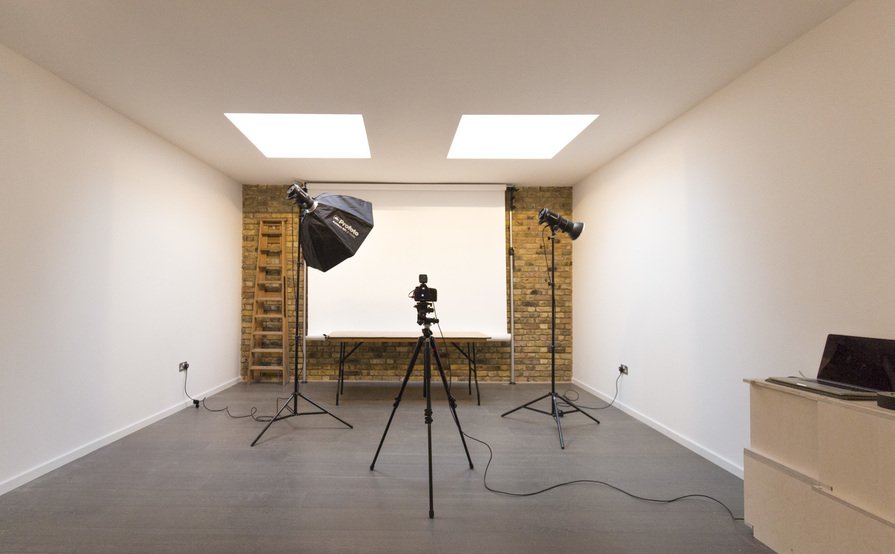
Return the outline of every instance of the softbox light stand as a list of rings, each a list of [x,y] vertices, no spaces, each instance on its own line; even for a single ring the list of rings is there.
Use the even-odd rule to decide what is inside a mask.
[[[580,412],[599,425],[600,421],[581,409],[565,396],[557,393],[555,376],[556,362],[556,310],[555,287],[555,251],[556,229],[555,225],[550,225],[551,257],[548,280],[551,290],[551,342],[550,346],[551,358],[551,391],[527,403],[501,414],[501,418],[522,409],[526,409],[550,416],[554,418],[558,432],[561,449],[564,449],[564,438],[560,419],[567,413]],[[549,399],[550,405],[550,411],[541,410],[530,406],[545,399]],[[570,407],[568,411],[562,411],[559,406],[560,401]]]
[[[271,426],[275,422],[295,417],[307,415],[328,415],[353,430],[353,426],[325,409],[301,393],[300,388],[298,352],[302,331],[300,320],[298,285],[298,278],[293,287],[295,295],[295,349],[293,373],[293,392],[276,414],[267,424],[251,444],[252,448]],[[305,216],[305,210],[299,209],[299,222],[296,240],[298,255],[295,261],[297,276],[299,271],[302,257],[301,240],[300,242],[301,224]],[[300,411],[298,405],[299,398],[315,407],[318,411]]]

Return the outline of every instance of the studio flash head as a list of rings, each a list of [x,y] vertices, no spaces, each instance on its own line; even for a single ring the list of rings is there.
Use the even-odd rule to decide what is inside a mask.
[[[546,224],[553,231],[559,230],[569,235],[572,240],[577,239],[580,235],[584,228],[584,222],[574,222],[563,217],[545,208],[539,212],[538,219],[538,223],[543,225]]]
[[[317,207],[317,201],[311,197],[307,191],[306,186],[303,186],[300,182],[296,181],[287,189],[287,198],[297,203],[301,208],[309,213],[313,212]]]

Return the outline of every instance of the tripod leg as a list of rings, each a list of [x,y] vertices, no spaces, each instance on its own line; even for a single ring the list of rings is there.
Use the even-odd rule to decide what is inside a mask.
[[[270,420],[264,428],[250,445],[253,447],[275,421],[278,421],[282,412],[289,407],[290,401],[295,401],[297,406],[297,394],[293,393],[284,403],[283,405],[274,417],[270,419]],[[293,407],[293,414],[297,415],[297,411]]]
[[[432,445],[432,432],[431,428],[432,422],[431,395],[431,370],[430,351],[428,346],[424,353],[424,383],[423,387],[426,400],[426,407],[424,413],[424,418],[427,429],[428,470],[429,486],[429,519],[434,518],[433,468]],[[427,338],[427,342],[432,340]]]
[[[474,468],[460,423],[456,411],[456,402],[454,397],[452,396],[441,361],[434,343],[433,341],[431,344],[431,349],[434,355],[439,373],[442,382],[448,399],[449,405],[454,421],[459,433],[469,464],[470,469]]]
[[[392,412],[389,418],[381,439],[373,460],[370,466],[370,470],[374,470],[375,465],[396,411],[399,405],[414,367],[424,339],[421,336],[418,340],[409,363],[399,392],[395,399]]]

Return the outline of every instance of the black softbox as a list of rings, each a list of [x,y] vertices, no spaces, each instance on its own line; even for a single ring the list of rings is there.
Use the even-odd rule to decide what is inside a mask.
[[[295,201],[301,209],[300,242],[307,265],[325,272],[349,257],[353,256],[373,227],[372,206],[369,202],[352,197],[325,193],[315,199],[311,198],[301,183],[295,181],[287,191],[288,199]],[[302,394],[299,389],[299,361],[298,348],[300,343],[302,327],[299,323],[299,308],[298,287],[295,291],[295,350],[293,372],[293,392],[275,415],[269,419],[267,425],[250,445],[255,445],[273,423],[292,417],[304,415],[329,415],[348,427],[353,428],[350,424],[334,415]],[[299,411],[298,402],[299,397],[315,407],[317,411]]]
[[[322,193],[316,197],[305,211],[300,226],[300,239],[304,259],[308,266],[325,272],[355,254],[373,227],[372,203],[354,197],[328,193]]]

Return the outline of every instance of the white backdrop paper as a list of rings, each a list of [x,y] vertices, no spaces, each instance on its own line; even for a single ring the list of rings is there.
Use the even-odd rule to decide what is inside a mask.
[[[417,331],[415,303],[407,295],[419,284],[418,275],[428,275],[428,285],[439,292],[435,306],[444,331],[480,331],[495,337],[507,337],[506,251],[504,185],[315,184],[308,183],[312,196],[325,192],[351,195],[373,203],[374,227],[356,255],[324,273],[314,269],[308,270],[308,336],[318,336],[335,331]]]

